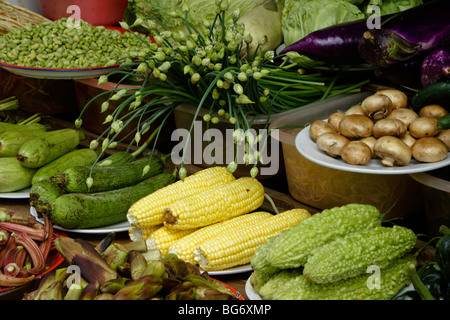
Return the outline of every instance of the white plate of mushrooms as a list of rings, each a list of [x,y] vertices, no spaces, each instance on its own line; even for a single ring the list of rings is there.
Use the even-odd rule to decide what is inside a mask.
[[[450,159],[448,155],[450,131],[436,130],[436,122],[438,118],[447,112],[444,108],[434,105],[425,107],[416,112],[407,107],[406,95],[398,90],[389,89],[377,92],[366,98],[359,104],[343,111],[337,111],[326,119],[315,120],[298,134],[295,141],[296,148],[303,156],[311,161],[323,166],[339,170],[373,174],[406,174],[430,171],[449,165]],[[375,111],[371,106],[377,106]]]

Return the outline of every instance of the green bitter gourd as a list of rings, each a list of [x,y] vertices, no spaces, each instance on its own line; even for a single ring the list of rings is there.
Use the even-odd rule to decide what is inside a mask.
[[[408,253],[414,246],[417,240],[417,236],[412,230],[405,227],[395,225],[392,227],[384,227],[380,226],[375,228],[351,233],[343,237],[339,237],[332,241],[316,249],[310,257],[304,267],[303,273],[308,280],[317,283],[327,283],[334,282],[361,274],[366,272],[368,267],[373,266],[380,268],[384,268],[394,260]]]
[[[349,204],[344,206],[327,209],[315,214],[276,236],[276,239],[270,243],[270,249],[262,246],[257,250],[267,250],[267,256],[265,260],[260,259],[262,265],[254,261],[253,266],[255,269],[264,268],[264,264],[269,264],[273,267],[283,269],[290,268],[294,268],[305,265],[309,257],[314,249],[338,237],[346,235],[352,232],[380,226],[383,215],[379,212],[377,208],[371,205],[359,204]]]
[[[281,271],[264,284],[259,290],[259,294],[262,299],[273,300],[390,300],[397,292],[410,283],[408,272],[411,268],[416,268],[417,264],[415,257],[407,253],[406,255],[393,261],[390,265],[383,269],[379,269],[379,273],[371,272],[335,282],[324,284],[320,284],[309,281],[302,273],[301,268],[295,269],[286,269]]]
[[[266,259],[268,252],[271,247],[271,243],[276,239],[276,235],[267,239],[265,243],[258,248],[252,258],[251,263],[254,271],[250,278],[250,282],[255,291],[257,292],[261,286],[265,283],[278,272],[282,269],[272,267],[267,263]],[[253,266],[259,266],[257,268]],[[287,230],[281,231],[283,232]]]

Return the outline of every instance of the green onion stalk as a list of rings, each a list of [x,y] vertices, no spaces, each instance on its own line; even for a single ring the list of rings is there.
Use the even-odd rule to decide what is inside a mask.
[[[13,97],[5,98],[7,99],[0,100],[0,111],[4,111],[17,110],[19,105],[18,100],[15,96],[11,96]]]
[[[228,4],[227,0],[216,0],[217,16],[211,21],[205,21],[199,26],[194,26],[187,18],[188,8],[185,4],[179,13],[170,14],[183,20],[185,29],[170,30],[155,18],[138,19],[131,25],[122,22],[120,26],[148,45],[146,49],[131,58],[121,61],[121,69],[99,78],[99,84],[106,83],[111,76],[121,77],[114,89],[101,93],[86,104],[75,123],[78,127],[82,125],[81,118],[84,112],[95,99],[103,98],[102,112],[107,112],[110,101],[121,101],[112,113],[106,116],[105,123],[109,123],[109,127],[92,143],[90,147],[97,147],[103,138],[102,151],[117,145],[119,133],[137,119],[138,125],[127,136],[134,134],[131,144],[139,144],[141,137],[157,120],[164,123],[179,104],[189,104],[197,106],[193,121],[189,130],[190,135],[202,107],[209,111],[203,118],[208,125],[224,121],[234,124],[236,148],[239,143],[252,144],[260,138],[246,134],[252,125],[252,118],[262,115],[267,116],[266,129],[272,114],[283,112],[340,94],[358,92],[367,81],[354,77],[350,78],[344,73],[329,73],[321,71],[307,71],[299,66],[287,55],[276,55],[274,51],[263,52],[260,48],[264,43],[264,39],[260,40],[254,54],[250,54],[247,44],[253,41],[251,35],[244,35],[244,26],[236,23],[239,16],[238,12],[227,13]],[[243,156],[246,164],[254,164],[250,174],[255,177],[258,173],[259,153],[251,154],[247,153],[243,155],[235,155],[235,160],[227,166],[230,173],[236,170],[238,156]],[[142,33],[136,33],[132,29],[141,26],[145,19],[148,23],[148,32],[153,38],[154,42],[144,41]],[[141,87],[122,89],[118,87],[128,79],[139,80]],[[183,151],[179,176],[183,179],[186,174]],[[163,130],[163,124],[158,130]]]

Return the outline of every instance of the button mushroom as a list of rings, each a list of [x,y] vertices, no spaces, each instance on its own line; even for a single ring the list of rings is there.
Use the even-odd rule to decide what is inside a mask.
[[[365,115],[363,111],[362,106],[359,104],[351,107],[347,110],[345,112],[346,115],[356,114]]]
[[[346,114],[342,111],[336,111],[328,117],[328,123],[337,131],[335,132],[339,132],[339,124],[342,119],[345,115]]]
[[[396,109],[391,112],[387,117],[387,119],[397,119],[402,121],[403,122],[409,127],[410,123],[419,117],[419,116],[414,110],[407,108],[399,108],[401,109]]]
[[[365,137],[371,136],[372,134],[374,124],[372,120],[368,117],[363,115],[353,114],[351,115],[347,115],[340,121],[339,128],[339,132],[346,137],[350,139],[359,139]]]
[[[414,144],[411,149],[413,158],[421,162],[426,162],[428,163],[442,161],[447,157],[448,149],[444,142],[439,139],[435,137],[424,137],[417,140]]]
[[[407,106],[407,97],[405,93],[399,90],[395,89],[384,89],[379,91],[378,90],[377,94],[383,94],[389,97],[392,103],[392,110],[403,108]]]
[[[326,132],[335,132],[336,134],[336,130],[327,122],[323,120],[316,120],[311,123],[310,128],[309,134],[312,140],[316,142],[317,137],[322,134]]]
[[[375,120],[383,119],[391,113],[392,109],[392,101],[388,96],[383,94],[376,93],[369,96],[364,99],[361,104],[362,109],[365,115]]]
[[[446,109],[441,106],[434,104],[430,105],[429,105],[422,107],[419,111],[419,116],[422,117],[434,117],[439,119],[441,117],[447,114],[448,113]]]
[[[343,136],[337,133],[327,132],[322,134],[317,138],[316,143],[319,149],[323,151],[328,155],[335,158],[340,156],[342,147],[350,141],[350,140]]]
[[[389,135],[399,137],[403,136],[407,131],[407,125],[400,120],[396,119],[390,119],[386,118],[378,121],[374,124],[373,129],[373,135],[377,138]]]
[[[402,141],[399,138],[391,136],[385,136],[378,138],[374,146],[374,151],[377,156],[381,159],[381,163],[385,166],[389,167],[393,167],[394,165],[405,166],[410,162],[411,158],[411,149]]]
[[[441,130],[439,134],[436,137],[442,141],[446,144],[450,152],[450,129],[444,129],[446,130]]]
[[[415,143],[416,139],[408,132],[406,134],[400,137],[400,138],[407,146],[411,148],[414,143]]]
[[[358,140],[366,144],[370,147],[372,153],[372,157],[376,157],[375,152],[374,154],[373,147],[374,145],[377,140],[378,139],[373,136],[369,136],[371,137],[360,138],[362,139]]]
[[[413,137],[418,138],[434,136],[438,134],[439,133],[439,129],[437,127],[437,123],[438,119],[433,117],[420,117],[410,123],[409,130],[410,132]]]
[[[361,141],[357,140],[353,140],[344,145],[341,150],[341,158],[346,162],[350,164],[357,165],[365,165],[371,160],[372,156],[372,151],[369,146],[365,143]]]

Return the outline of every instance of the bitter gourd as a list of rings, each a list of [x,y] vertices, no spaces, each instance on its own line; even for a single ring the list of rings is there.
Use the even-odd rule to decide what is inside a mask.
[[[308,280],[317,283],[329,283],[356,276],[360,274],[365,273],[368,267],[373,266],[380,268],[384,268],[394,260],[404,255],[413,248],[417,240],[417,236],[412,230],[405,227],[395,225],[392,227],[384,227],[380,226],[375,228],[352,233],[344,237],[339,237],[332,241],[316,249],[310,257],[304,267],[303,273]]]
[[[313,215],[287,230],[279,234],[276,238],[270,245],[270,250],[267,250],[267,257],[264,263],[268,263],[273,267],[283,269],[290,268],[294,268],[305,265],[309,256],[313,250],[337,237],[346,235],[356,231],[380,226],[383,215],[381,215],[377,208],[371,205],[359,204],[349,204],[344,206],[327,209]],[[259,264],[255,261],[253,268],[263,268],[264,266]]]
[[[274,267],[267,263],[266,257],[271,247],[271,243],[276,239],[276,236],[267,239],[261,246],[257,248],[251,260],[251,264],[254,271],[250,278],[250,282],[255,291],[258,291],[261,286],[265,284],[268,280],[281,270],[281,269]],[[281,232],[285,232],[285,230]]]
[[[259,291],[260,298],[270,300],[389,300],[401,289],[410,283],[408,272],[411,268],[416,268],[417,264],[415,256],[408,254],[395,260],[387,267],[379,270],[379,273],[373,272],[326,284],[319,284],[309,281],[302,273],[301,268],[295,269],[287,269],[281,271],[263,285]]]

